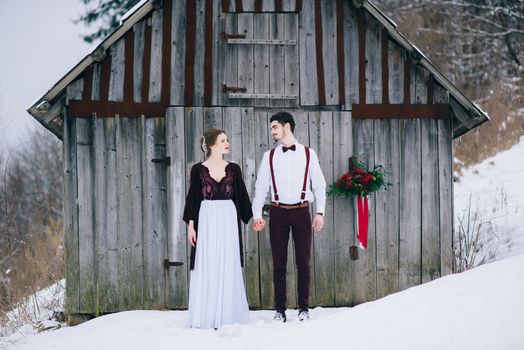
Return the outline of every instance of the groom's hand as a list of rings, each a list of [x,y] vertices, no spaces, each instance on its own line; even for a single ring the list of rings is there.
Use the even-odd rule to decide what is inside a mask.
[[[315,232],[321,231],[324,226],[324,218],[322,215],[316,214],[313,221],[312,227]]]
[[[262,218],[257,218],[259,219],[254,219],[253,226],[253,230],[256,231],[260,231],[264,229],[265,225],[265,220]]]

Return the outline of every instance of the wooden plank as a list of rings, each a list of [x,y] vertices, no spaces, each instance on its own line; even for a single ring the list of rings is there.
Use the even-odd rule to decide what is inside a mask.
[[[270,90],[269,84],[270,80],[270,72],[269,67],[270,63],[269,58],[269,46],[265,45],[255,45],[253,48],[253,54],[256,59],[254,61],[254,69],[253,73],[254,79],[254,83],[253,90],[255,94],[268,93]],[[259,13],[253,15],[253,39],[265,39],[269,38],[269,18],[270,14],[257,14]],[[252,101],[254,106],[265,107],[269,106],[269,101],[265,99],[261,100]]]
[[[205,14],[204,21],[205,25],[204,38],[204,85],[203,102],[204,106],[210,106],[213,95],[213,67],[214,69],[213,60],[213,56],[214,36],[216,36],[216,31],[213,25],[214,19],[213,11],[214,7],[213,3],[217,4],[217,1],[210,0],[206,0],[205,7]]]
[[[130,310],[135,309],[143,305],[143,278],[142,209],[142,183],[141,160],[141,137],[142,139],[140,120],[136,118],[118,118],[119,131],[117,133],[117,181],[118,211],[117,215],[118,229],[118,266],[119,300],[120,310]]]
[[[149,102],[161,102],[162,76],[162,39],[163,9],[153,11],[151,19],[151,28],[152,32],[151,45],[150,76],[149,85]]]
[[[441,276],[445,276],[454,272],[453,247],[454,232],[453,189],[453,138],[451,124],[451,117],[446,120],[437,120],[438,136],[438,168],[439,206],[440,242],[440,270]],[[434,91],[434,99],[435,103],[445,103],[449,102],[449,95],[447,91],[438,84],[435,84]]]
[[[94,63],[93,66],[93,74],[92,91],[91,100],[99,100],[100,96],[100,82],[101,64],[99,63]]]
[[[171,92],[170,93],[171,85],[170,81],[171,79],[171,61],[172,39],[172,26],[173,4],[173,0],[166,0],[162,2],[163,7],[162,10],[162,57],[161,61],[162,66],[161,87],[161,102],[166,105],[169,104],[170,100]]]
[[[254,89],[253,72],[254,61],[253,52],[253,45],[240,45],[238,48],[238,86],[241,87],[246,88],[246,93],[253,93]],[[244,34],[249,39],[253,39],[253,14],[244,13],[246,14],[238,14],[238,33]],[[239,100],[236,105],[244,106],[251,105],[250,101]]]
[[[66,266],[65,275],[67,282],[65,293],[65,310],[68,314],[80,312],[79,305],[80,292],[79,275],[78,225],[77,194],[77,163],[76,159],[77,155],[76,150],[76,119],[68,116],[66,107],[64,109],[64,120],[63,151],[64,167],[63,171],[64,181],[64,202],[63,206],[64,220],[64,243],[67,254],[65,254],[65,262]],[[71,97],[69,87],[66,91],[67,100]]]
[[[402,120],[399,122],[400,136],[400,150],[401,154],[400,169],[400,206],[399,259],[399,291],[421,283],[420,265],[421,257],[421,159],[420,132],[420,120]]]
[[[322,31],[322,52],[324,69],[325,91],[326,105],[339,105],[339,84],[337,56],[337,33],[336,10],[336,1],[321,1]]]
[[[359,104],[366,104],[366,84],[367,86],[366,68],[367,64],[366,59],[366,21],[365,10],[361,8],[357,9],[358,25],[358,39],[359,51],[358,62],[359,70],[358,68],[359,76],[358,78],[359,82]]]
[[[439,206],[438,181],[438,172],[437,125],[435,120],[420,120],[421,160],[421,238],[422,242],[421,249],[421,282],[424,283],[440,276],[440,239],[438,210]],[[428,86],[429,72],[418,64],[415,68],[415,94],[414,103],[418,104],[427,103]]]
[[[66,98],[66,104],[70,104],[70,101],[75,100],[81,100],[83,92],[83,79],[81,78],[68,85],[67,89]]]
[[[171,157],[171,166],[168,167],[167,179],[168,183],[167,197],[168,213],[167,217],[168,221],[168,235],[167,240],[169,261],[179,261],[184,263],[179,267],[170,267],[167,273],[168,277],[167,285],[166,307],[173,309],[187,308],[188,304],[188,271],[189,267],[186,225],[182,220],[186,195],[186,187],[185,185],[187,177],[185,147],[186,144],[184,107],[168,107],[166,111],[166,155]]]
[[[146,20],[138,22],[133,28],[134,32],[134,59],[133,74],[134,78],[133,85],[133,98],[134,102],[142,102],[142,86],[144,79],[144,61],[145,39],[145,29],[147,22]]]
[[[399,188],[400,179],[399,175],[400,169],[399,136],[399,120],[375,120],[374,130],[375,162],[383,166],[385,171],[389,172],[387,179],[392,185],[388,190],[382,190],[376,193],[374,206],[376,221],[377,299],[387,295],[398,291],[398,264],[399,254],[398,250],[399,246],[398,238],[399,232],[399,201],[400,197]]]
[[[376,202],[375,195],[369,197],[369,206],[370,210],[368,236],[368,248],[365,250],[359,248],[359,259],[354,261],[355,299],[356,304],[376,299],[376,233],[375,224],[376,210],[375,206]],[[354,154],[359,162],[360,160],[366,168],[372,169],[374,165],[374,120],[353,120],[353,144]]]
[[[197,22],[196,15],[197,17],[196,0],[189,0],[186,4],[186,14],[185,18],[186,26],[186,43],[185,56],[184,89],[184,105],[189,106],[194,106],[194,93],[195,53],[196,37],[195,39]]]
[[[267,0],[266,1],[262,1],[262,11],[267,12],[271,12],[275,11],[274,2],[274,0],[267,1]]]
[[[344,59],[345,71],[344,69],[345,92],[344,109],[351,109],[351,104],[359,102],[359,48],[358,21],[356,9],[352,7],[350,1],[344,1],[344,43]]]
[[[124,101],[130,103],[134,101],[134,38],[134,34],[132,31],[128,31],[124,37],[125,43],[125,54],[124,61],[125,59],[124,72]]]
[[[368,14],[366,14],[366,50],[365,54],[366,64],[366,103],[382,103],[382,57],[381,53],[382,45],[381,41],[382,31],[379,22]]]
[[[404,81],[404,61],[406,54],[404,50],[399,46],[393,42],[388,40],[389,55],[388,62],[389,67],[388,72],[388,82],[389,86],[388,90],[389,94],[389,99],[390,103],[395,104],[399,104],[403,102],[404,97],[403,93],[404,93],[403,87]]]
[[[204,86],[204,74],[205,52],[205,0],[196,0],[196,15],[195,48],[194,71],[193,77],[194,81],[193,106],[203,106]]]
[[[124,37],[118,41],[111,48],[111,71],[109,83],[108,97],[108,101],[123,101],[124,97],[124,89],[125,67],[125,42]]]
[[[421,134],[422,176],[422,277],[422,283],[430,281],[436,278],[440,277],[440,244],[439,213],[439,186],[438,182],[439,178],[438,167],[439,163],[438,154],[438,135],[437,120],[421,120]]]
[[[325,105],[326,103],[325,75],[324,69],[323,54],[323,34],[322,11],[321,0],[315,0],[315,15],[314,13],[315,21],[315,41],[316,51],[317,77],[317,85],[319,102],[317,103],[320,105]]]
[[[287,72],[285,70],[285,55],[284,46],[276,45],[272,45],[269,49],[269,63],[270,77],[269,92],[272,94],[281,94],[285,92],[285,76]],[[276,14],[269,14],[269,38],[275,40],[284,40],[284,14]],[[270,107],[281,107],[285,104],[283,101],[275,100],[270,100]]]
[[[270,243],[269,230],[269,217],[263,217],[266,221],[266,225],[265,229],[257,233],[258,235],[259,258],[260,264],[260,307],[263,309],[270,309],[274,308],[273,270],[272,256]],[[254,136],[256,173],[258,174],[260,166],[264,153],[272,147],[272,142],[270,142],[269,123],[268,112],[255,111],[254,114]],[[270,199],[269,187],[268,190],[266,204]]]
[[[314,246],[314,253],[313,258],[314,264],[316,305],[325,306],[335,306],[335,256],[333,253],[335,250],[334,215],[333,198],[328,197],[326,203],[324,218],[324,229],[319,232],[313,232]],[[333,141],[326,141],[333,140],[333,112],[318,112],[310,115],[309,121],[310,141],[310,145],[317,153],[322,171],[327,184],[334,183],[333,162]],[[313,215],[317,212],[314,210]]]
[[[205,107],[204,109],[203,107],[204,119],[204,131],[205,131],[210,128],[221,129],[223,128],[222,113],[222,108],[220,107]]]
[[[117,232],[117,193],[116,158],[116,133],[118,127],[114,118],[94,118],[94,184],[95,230],[94,246],[96,251],[97,267],[97,301],[96,312],[114,312],[119,311],[118,284],[118,255]]]
[[[78,230],[79,234],[78,245],[79,252],[80,292],[79,308],[82,313],[96,313],[96,292],[95,271],[97,267],[96,263],[94,248],[94,214],[93,210],[94,168],[92,118],[78,120],[76,124],[76,150],[77,170],[80,175],[77,181],[78,191],[77,195],[78,207]]]
[[[302,10],[300,13],[299,39],[300,71],[300,104],[303,106],[308,106],[317,105],[319,101],[317,86],[317,68],[315,38],[315,21],[314,0],[303,0],[302,5]]]
[[[142,72],[141,99],[142,103],[149,103],[149,93],[151,70],[152,41],[151,16],[145,21],[144,46],[144,51]]]
[[[299,71],[300,71],[299,62],[299,49],[297,45],[284,46],[285,64],[284,73],[284,90],[285,94],[299,96],[299,80],[300,76]],[[284,40],[293,40],[298,41],[298,14],[286,14],[284,17]],[[296,100],[284,101],[284,105],[290,107],[298,106],[299,100],[295,99]],[[291,1],[289,0],[284,2],[284,6]]]
[[[351,197],[347,199],[343,198],[335,198],[333,201],[334,245],[334,272],[335,278],[334,285],[336,306],[350,306],[354,303],[353,298],[354,282],[352,264],[349,253],[350,246],[355,245],[355,216],[354,199]],[[351,112],[333,112],[333,175],[334,179],[338,179],[344,173],[348,171],[348,160],[353,152],[352,127]]]
[[[163,261],[167,254],[167,192],[166,165],[162,163],[152,163],[152,159],[161,159],[166,157],[165,122],[165,117],[151,118],[141,117],[142,139],[143,203],[143,228],[144,292],[142,308],[149,309],[165,308],[165,278]]]
[[[185,18],[186,8],[186,0],[179,0],[177,1],[173,1],[173,8],[171,20],[172,22],[171,35],[172,39],[171,56],[171,81],[170,79],[171,88],[170,105],[184,105],[185,71],[186,39],[186,22]]]
[[[233,86],[238,86],[238,45],[229,45],[226,40],[221,40],[219,47],[220,53],[219,60],[220,60],[219,64],[220,70],[219,72],[220,90],[222,85]],[[233,14],[226,14],[221,17],[221,32],[230,33],[238,33],[237,24],[237,15]],[[219,97],[219,104],[223,106],[234,106],[238,105],[238,101],[229,99],[227,93],[221,91]]]
[[[237,136],[235,131],[231,139],[235,144],[233,150],[240,146],[242,150],[242,162],[243,178],[251,200],[254,198],[256,177],[257,173],[256,148],[255,139],[257,131],[255,128],[256,122],[256,117],[252,108],[242,108],[240,112],[241,134]],[[245,254],[244,265],[245,285],[249,304],[251,308],[261,308],[260,262],[259,258],[258,233],[252,230],[251,222],[245,226],[244,249]],[[224,115],[224,125],[226,129],[226,112]],[[262,287],[270,289],[270,285]],[[241,144],[238,144],[239,137]]]

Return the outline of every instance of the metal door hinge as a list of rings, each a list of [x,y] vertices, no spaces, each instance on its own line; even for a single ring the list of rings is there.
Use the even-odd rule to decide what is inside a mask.
[[[174,266],[176,267],[184,265],[183,264],[183,262],[177,261],[169,261],[169,259],[164,259],[164,268],[169,269],[169,267]]]
[[[162,163],[166,165],[166,166],[170,166],[171,164],[171,159],[170,157],[166,157],[164,158],[157,158],[150,160],[154,163]]]

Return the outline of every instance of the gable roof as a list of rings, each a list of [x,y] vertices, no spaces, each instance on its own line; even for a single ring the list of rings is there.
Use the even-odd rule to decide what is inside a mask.
[[[161,7],[161,3],[157,0],[142,0],[136,6],[123,16],[119,27],[97,46],[94,51],[83,59],[63,77],[43,96],[27,110],[31,115],[52,132],[59,137],[61,136],[61,125],[57,120],[61,113],[61,106],[59,102],[65,94],[65,88],[81,75],[88,66],[101,60],[107,50],[138,22],[148,15],[155,9]],[[453,138],[458,137],[470,130],[489,120],[489,116],[476,104],[470,100],[445,77],[414,44],[409,41],[396,29],[397,25],[371,2],[367,0],[353,0],[354,6],[364,8],[385,27],[391,39],[404,49],[434,76],[435,80],[450,93],[450,106],[458,122],[454,123]]]

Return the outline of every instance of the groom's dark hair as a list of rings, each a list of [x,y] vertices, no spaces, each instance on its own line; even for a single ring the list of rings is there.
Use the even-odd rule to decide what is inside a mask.
[[[284,127],[286,123],[290,123],[291,132],[294,132],[295,126],[296,125],[293,117],[290,113],[281,111],[273,115],[270,119],[270,123],[274,121],[278,121]]]

